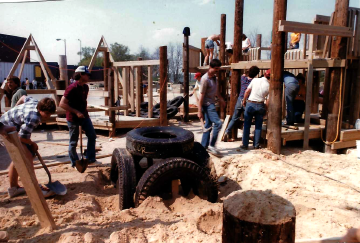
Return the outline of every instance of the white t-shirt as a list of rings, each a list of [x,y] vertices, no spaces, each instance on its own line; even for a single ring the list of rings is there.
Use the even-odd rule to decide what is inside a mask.
[[[200,91],[201,85],[200,81],[197,80],[195,85],[194,90],[196,90],[196,94],[197,94],[199,98],[200,96]]]
[[[249,38],[247,38],[243,41],[242,40],[242,45],[243,49],[244,47],[248,47],[250,43],[250,42]]]
[[[247,89],[251,89],[251,92],[249,97],[248,100],[258,102],[264,102],[265,98],[269,93],[269,81],[264,77],[260,78],[254,78],[249,85]]]

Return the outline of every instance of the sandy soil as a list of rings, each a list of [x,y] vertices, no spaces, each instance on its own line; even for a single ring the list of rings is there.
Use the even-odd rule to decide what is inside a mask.
[[[26,196],[9,199],[7,195],[8,180],[7,175],[0,176],[0,229],[9,231],[11,242],[152,242],[221,242],[222,216],[223,200],[231,193],[238,190],[268,190],[290,201],[296,208],[296,239],[341,236],[350,226],[360,226],[360,178],[358,174],[360,167],[355,151],[342,155],[328,155],[313,151],[302,151],[295,147],[283,148],[283,155],[277,157],[265,149],[259,150],[237,151],[241,142],[219,143],[219,148],[225,156],[221,159],[212,157],[218,177],[225,178],[225,183],[220,184],[219,201],[213,204],[192,195],[186,198],[182,197],[164,201],[158,197],[149,198],[138,208],[121,211],[118,210],[118,191],[109,183],[110,158],[100,159],[105,165],[97,168],[90,168],[82,175],[65,164],[50,168],[54,180],[60,180],[68,189],[68,195],[56,197],[46,200],[59,229],[50,232],[41,228]],[[67,161],[67,147],[56,145],[49,146],[48,142],[66,142],[68,137],[67,130],[58,131],[56,127],[40,127],[33,135],[33,140],[39,143],[39,151],[47,162]],[[129,130],[120,130],[114,141],[109,142],[106,132],[99,132],[97,143],[103,148],[98,154],[111,153],[115,147],[125,147],[125,133]],[[173,121],[172,125],[183,127],[193,132],[198,142],[201,138],[199,121],[186,123]],[[2,170],[10,162],[5,149],[0,147]],[[46,173],[41,168],[35,171],[40,183],[48,183]]]

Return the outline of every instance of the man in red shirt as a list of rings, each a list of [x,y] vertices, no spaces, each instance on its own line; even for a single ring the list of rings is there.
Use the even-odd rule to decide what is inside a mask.
[[[96,135],[95,131],[87,110],[87,98],[89,90],[89,86],[87,84],[90,80],[91,75],[88,70],[87,66],[79,66],[75,71],[75,78],[76,82],[68,86],[60,102],[60,107],[66,110],[66,116],[69,129],[70,138],[69,145],[69,155],[71,162],[72,167],[75,167],[76,160],[79,160],[76,150],[78,140],[79,136],[79,126],[81,125],[88,139],[86,157],[90,162],[89,166],[93,166],[101,164],[101,162],[96,161],[95,155],[95,151]]]

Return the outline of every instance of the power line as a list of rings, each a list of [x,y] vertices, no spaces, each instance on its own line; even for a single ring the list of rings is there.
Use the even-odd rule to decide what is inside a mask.
[[[58,1],[66,1],[64,0],[31,0],[25,1],[27,0],[11,1],[4,1],[0,0],[0,4],[11,3],[28,3],[39,2],[43,2]]]

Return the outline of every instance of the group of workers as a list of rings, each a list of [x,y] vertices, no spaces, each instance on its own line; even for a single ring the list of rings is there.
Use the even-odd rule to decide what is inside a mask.
[[[49,119],[51,115],[56,112],[56,104],[54,99],[50,98],[44,98],[39,101],[27,96],[26,91],[20,88],[20,81],[18,77],[14,76],[7,78],[6,84],[9,92],[5,93],[11,102],[11,109],[0,117],[0,123],[7,129],[18,131],[19,138],[23,146],[27,159],[32,163],[38,147],[36,143],[31,140],[31,135],[34,129],[44,120]],[[70,134],[69,145],[69,155],[71,162],[71,166],[74,167],[77,160],[79,160],[76,150],[79,134],[79,125],[84,130],[88,140],[86,156],[90,163],[90,166],[95,166],[102,163],[96,161],[95,152],[96,134],[90,118],[87,111],[87,99],[89,88],[87,84],[90,80],[90,73],[86,66],[79,66],[75,71],[75,82],[68,86],[60,102],[60,107],[66,110],[66,116]],[[8,194],[10,198],[20,195],[25,193],[25,189],[18,184],[18,174],[12,161],[9,167],[9,183]],[[44,186],[39,185],[44,196],[47,198],[55,194]]]

